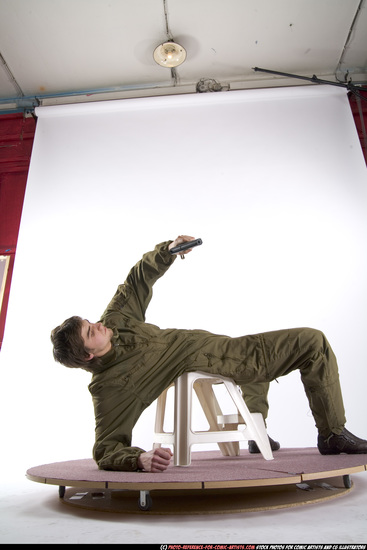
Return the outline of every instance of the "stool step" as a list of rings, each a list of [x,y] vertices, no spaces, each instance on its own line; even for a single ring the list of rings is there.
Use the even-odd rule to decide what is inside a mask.
[[[235,424],[239,425],[241,424],[245,424],[244,420],[240,414],[228,414],[226,415],[217,415],[217,420],[218,424],[224,424],[222,425],[231,424]]]

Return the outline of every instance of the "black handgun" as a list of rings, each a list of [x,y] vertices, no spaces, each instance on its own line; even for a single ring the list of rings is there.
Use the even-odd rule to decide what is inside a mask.
[[[173,255],[194,247],[201,245],[203,242],[201,238],[199,238],[192,241],[184,242],[170,249],[170,254]]]

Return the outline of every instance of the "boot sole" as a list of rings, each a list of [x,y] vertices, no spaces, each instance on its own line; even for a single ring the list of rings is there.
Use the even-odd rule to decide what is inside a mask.
[[[347,452],[349,451],[322,451],[319,449],[320,454],[325,455],[329,455],[348,454],[367,454],[367,450],[365,451],[353,451]]]

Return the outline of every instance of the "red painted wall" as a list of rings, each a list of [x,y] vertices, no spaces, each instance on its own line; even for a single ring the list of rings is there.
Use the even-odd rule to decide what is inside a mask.
[[[22,113],[0,115],[0,255],[10,255],[10,262],[0,318],[0,349],[3,340],[5,321],[10,289],[11,279],[16,251],[19,228],[30,160],[36,125],[33,117],[25,118]]]
[[[367,89],[363,88],[360,93],[364,99],[359,99],[354,95],[350,93],[349,96],[349,100],[354,119],[361,144],[365,160],[367,165],[367,98]]]

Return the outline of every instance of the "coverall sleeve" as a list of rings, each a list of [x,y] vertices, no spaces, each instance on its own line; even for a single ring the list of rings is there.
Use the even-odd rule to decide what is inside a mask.
[[[135,394],[132,386],[125,383],[123,369],[116,368],[114,377],[107,382],[100,377],[93,380],[89,386],[93,399],[96,425],[95,442],[93,450],[93,456],[100,469],[134,471],[139,469],[137,461],[143,449],[131,446],[133,428],[147,404],[142,402],[139,395]],[[145,321],[145,313],[152,296],[152,288],[154,284],[168,269],[175,259],[168,251],[168,245],[173,241],[166,241],[156,246],[154,250],[145,254],[142,258],[130,271],[123,285],[119,286],[114,297],[105,311],[104,316],[110,314],[117,320],[123,312],[124,318],[129,317],[139,321]]]
[[[117,291],[106,310],[103,316],[111,312],[123,312],[126,316],[131,317],[139,321],[145,321],[145,314],[153,293],[152,287],[157,280],[164,275],[175,260],[176,256],[171,255],[168,250],[168,245],[173,241],[167,241],[157,245],[154,250],[146,253],[142,258],[130,271],[124,283],[118,287]]]
[[[99,390],[97,396],[93,395],[93,402],[95,411],[96,429],[95,443],[93,449],[93,456],[100,469],[106,470],[129,471],[135,471],[139,469],[137,461],[144,449],[131,446],[132,436],[132,430],[143,409],[145,408],[139,399],[133,392],[129,392],[120,388],[122,387],[118,384],[108,385]]]

